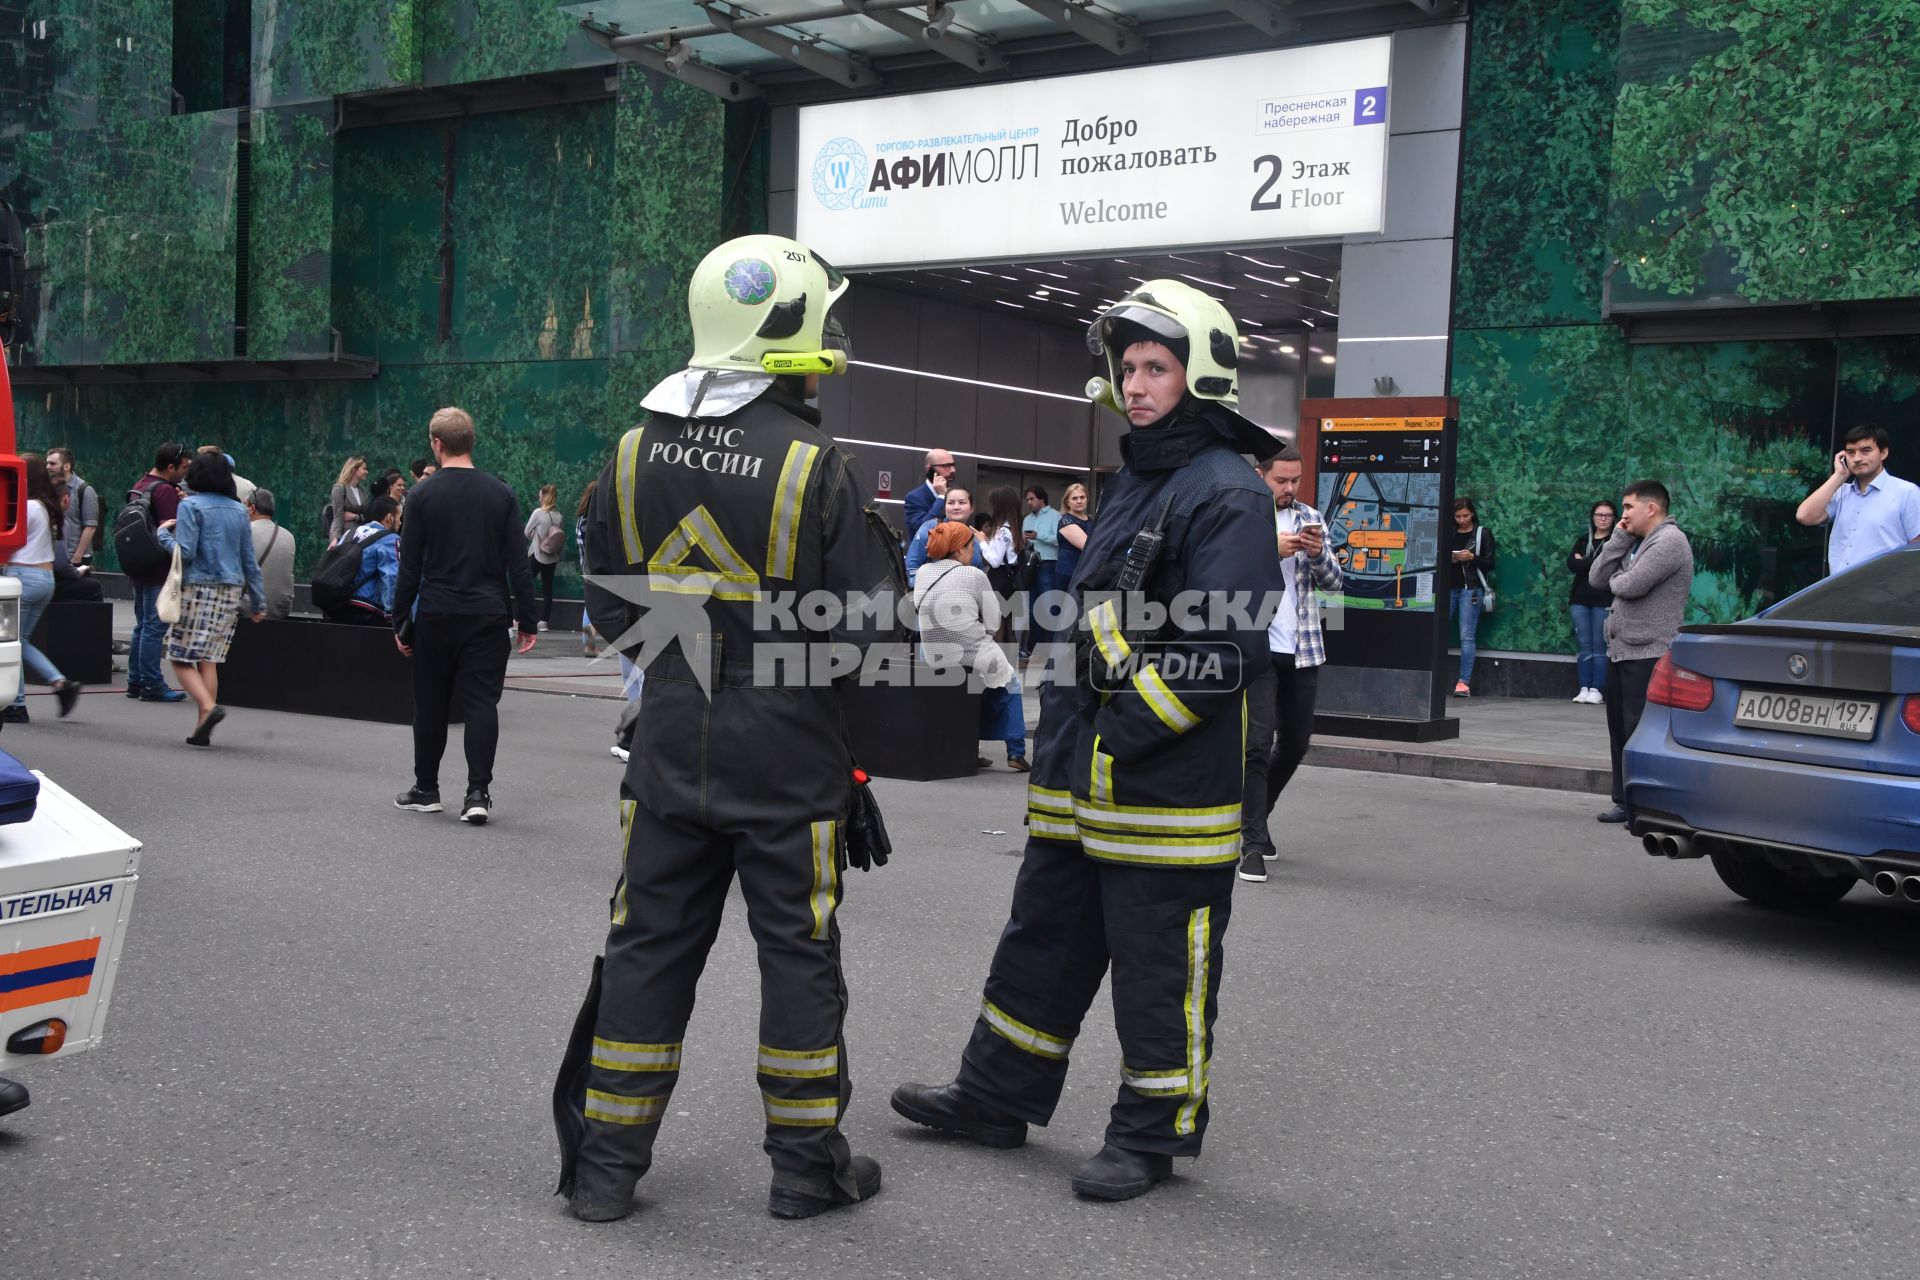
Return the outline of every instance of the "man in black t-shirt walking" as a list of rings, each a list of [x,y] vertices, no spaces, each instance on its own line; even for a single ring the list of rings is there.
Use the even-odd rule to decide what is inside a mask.
[[[395,799],[396,807],[421,812],[441,812],[438,777],[453,705],[463,709],[468,782],[459,817],[468,823],[485,824],[492,804],[489,791],[498,739],[498,709],[511,644],[506,636],[511,616],[518,618],[518,652],[527,653],[537,640],[532,579],[521,549],[519,504],[510,487],[472,464],[476,427],[467,411],[452,406],[436,411],[430,423],[430,443],[438,467],[433,485],[418,487],[406,506],[393,608],[398,649],[413,660],[415,784]]]

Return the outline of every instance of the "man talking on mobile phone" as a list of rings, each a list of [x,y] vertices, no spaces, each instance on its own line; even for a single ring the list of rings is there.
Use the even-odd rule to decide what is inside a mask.
[[[904,527],[911,533],[916,530],[943,505],[949,485],[953,482],[957,468],[951,453],[944,449],[932,449],[925,454],[925,482],[905,496],[903,503]]]
[[[1884,428],[1859,424],[1846,433],[1841,451],[1835,454],[1833,473],[1800,504],[1795,517],[1804,527],[1831,524],[1828,558],[1830,574],[1838,574],[1869,558],[1920,539],[1920,486],[1887,473],[1885,467],[1891,439]]]
[[[1268,628],[1269,664],[1252,675],[1247,687],[1247,728],[1242,810],[1242,851],[1237,875],[1244,881],[1266,882],[1266,863],[1277,856],[1267,825],[1272,809],[1307,751],[1311,737],[1319,669],[1327,660],[1316,589],[1337,593],[1345,587],[1343,573],[1326,545],[1324,520],[1320,512],[1298,500],[1297,491],[1303,477],[1303,459],[1296,448],[1289,446],[1255,467],[1274,498],[1276,543],[1284,578],[1284,598]]]

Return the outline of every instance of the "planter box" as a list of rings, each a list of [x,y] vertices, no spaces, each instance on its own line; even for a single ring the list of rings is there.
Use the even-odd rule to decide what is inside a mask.
[[[412,662],[397,651],[392,631],[388,627],[339,624],[320,619],[297,616],[255,624],[241,618],[219,677],[219,701],[225,705],[406,725],[413,723]],[[457,707],[451,720],[457,724],[464,718]]]
[[[49,604],[30,640],[41,650],[66,677],[84,684],[100,685],[113,683],[112,656],[113,606],[105,602],[66,601]]]

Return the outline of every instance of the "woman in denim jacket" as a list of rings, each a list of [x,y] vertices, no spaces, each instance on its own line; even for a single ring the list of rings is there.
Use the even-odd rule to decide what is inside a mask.
[[[238,618],[243,587],[251,621],[265,619],[264,582],[253,552],[248,511],[237,501],[233,473],[221,454],[207,453],[196,455],[185,477],[192,494],[181,501],[176,519],[159,525],[158,538],[168,550],[179,550],[182,563],[181,617],[166,632],[165,651],[183,688],[195,701],[199,717],[188,744],[210,746],[211,732],[227,713],[217,702],[218,664],[224,662]]]

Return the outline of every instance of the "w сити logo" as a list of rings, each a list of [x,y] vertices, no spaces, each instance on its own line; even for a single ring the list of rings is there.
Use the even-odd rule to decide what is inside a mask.
[[[851,138],[842,136],[830,140],[822,146],[813,164],[812,181],[816,197],[824,207],[830,210],[845,210],[852,208],[855,197],[863,191],[867,173],[866,157],[863,148]]]

